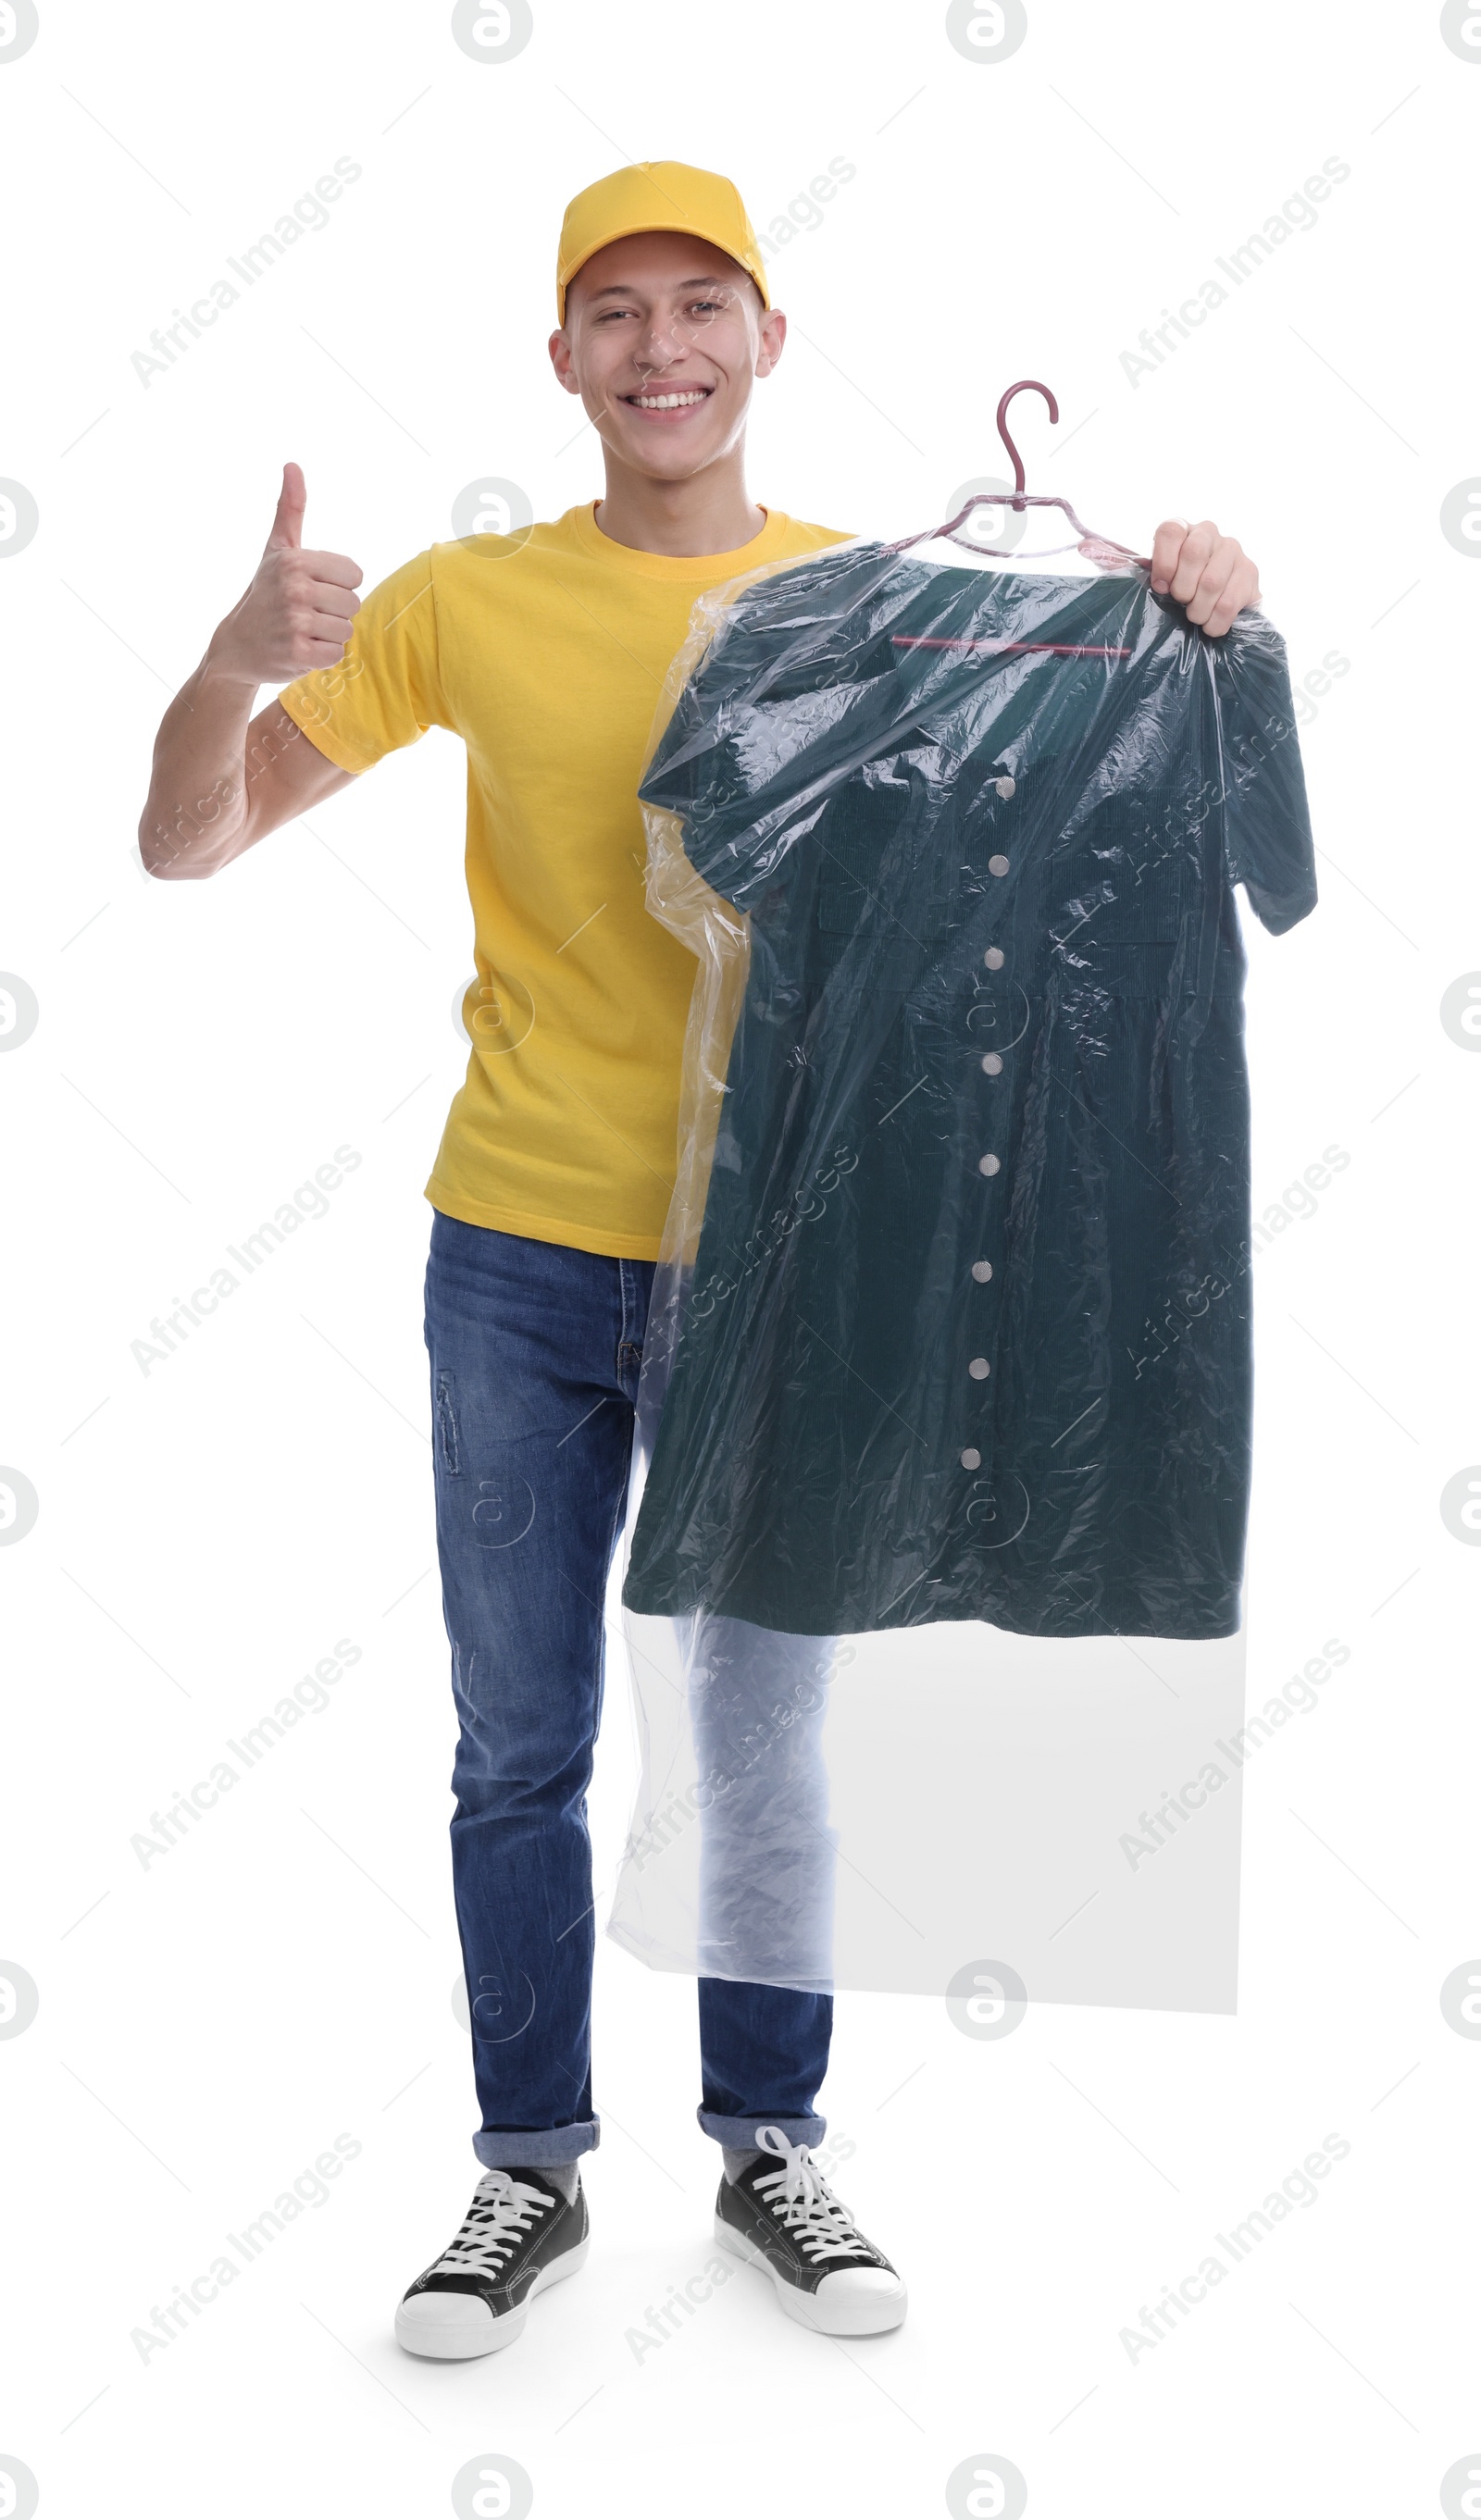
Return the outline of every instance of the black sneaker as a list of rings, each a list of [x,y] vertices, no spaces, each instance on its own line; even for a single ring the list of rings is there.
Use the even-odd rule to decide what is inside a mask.
[[[890,2262],[858,2228],[847,2210],[833,2194],[806,2145],[792,2144],[779,2127],[767,2126],[755,2130],[761,2155],[733,2182],[722,2177],[716,2208],[715,2234],[721,2245],[770,2274],[786,2315],[818,2331],[838,2336],[875,2333],[898,2326],[906,2315],[908,2291]]]
[[[531,2296],[580,2269],[589,2253],[589,2222],[580,2177],[569,2204],[557,2185],[534,2167],[486,2171],[455,2241],[409,2288],[395,2315],[395,2337],[405,2350],[433,2359],[466,2359],[487,2354],[516,2340],[523,2328]]]

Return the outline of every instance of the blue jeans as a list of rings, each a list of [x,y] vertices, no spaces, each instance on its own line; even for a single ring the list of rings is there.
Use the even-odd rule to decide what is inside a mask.
[[[482,2123],[472,2146],[485,2167],[564,2164],[601,2138],[591,2081],[591,1994],[595,1932],[586,1797],[604,1696],[604,1594],[624,1516],[634,1408],[654,1264],[610,1257],[468,1224],[434,1211],[426,1282],[438,1552],[460,1735],[454,1770],[453,1874]],[[752,2144],[758,2124],[777,2124],[792,2140],[820,2144],[827,2126],[813,2105],[828,2063],[832,1999],[785,1988],[698,1977],[702,2130],[728,2147]]]

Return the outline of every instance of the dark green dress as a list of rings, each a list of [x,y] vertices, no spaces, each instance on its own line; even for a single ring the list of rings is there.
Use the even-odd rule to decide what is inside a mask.
[[[1259,613],[1210,642],[1138,574],[1089,580],[948,567],[856,544],[791,565],[743,592],[684,691],[640,793],[682,817],[686,854],[708,884],[750,916],[750,962],[695,1269],[685,1290],[622,1598],[637,1612],[708,1610],[814,1637],[972,1618],[1027,1635],[1223,1637],[1237,1629],[1250,1462],[1249,1132],[1236,883],[1276,933],[1315,906],[1313,850],[1282,640]]]

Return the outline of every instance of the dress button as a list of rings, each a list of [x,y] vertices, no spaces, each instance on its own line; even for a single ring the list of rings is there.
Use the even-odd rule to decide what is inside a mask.
[[[980,1466],[981,1459],[980,1452],[974,1448],[969,1448],[963,1451],[960,1458],[962,1465],[968,1470],[975,1470]]]
[[[990,1371],[989,1361],[981,1356],[971,1359],[968,1368],[969,1376],[978,1382],[988,1377]]]
[[[986,949],[983,957],[986,968],[993,970],[1002,969],[1006,958],[1003,950],[995,946]]]
[[[1006,855],[996,853],[988,859],[988,870],[994,877],[1001,878],[1009,874],[1010,862]]]
[[[989,1282],[993,1275],[993,1267],[989,1261],[979,1260],[971,1265],[971,1275],[974,1281],[980,1283]]]
[[[981,1063],[982,1069],[987,1075],[996,1077],[1002,1073],[1004,1062],[1002,1057],[993,1051],[982,1057]]]
[[[995,1176],[1001,1169],[1001,1159],[994,1153],[987,1153],[979,1161],[979,1171],[989,1177]]]
[[[1010,800],[1015,792],[1016,784],[1012,776],[1003,776],[995,781],[996,791],[1000,799]]]

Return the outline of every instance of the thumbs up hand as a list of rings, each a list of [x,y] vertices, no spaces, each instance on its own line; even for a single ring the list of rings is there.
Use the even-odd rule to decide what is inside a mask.
[[[312,668],[339,663],[360,603],[354,591],[362,582],[364,572],[344,555],[302,549],[300,540],[306,494],[303,473],[296,464],[287,463],[274,519],[257,570],[242,599],[216,630],[207,652],[206,670],[214,679],[250,685],[288,681]]]

